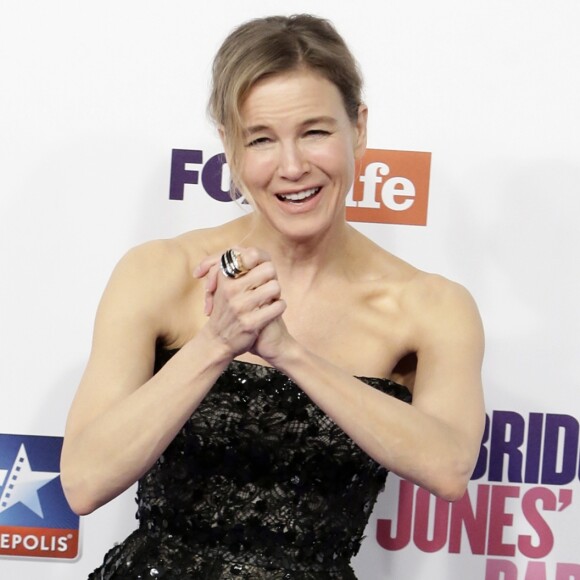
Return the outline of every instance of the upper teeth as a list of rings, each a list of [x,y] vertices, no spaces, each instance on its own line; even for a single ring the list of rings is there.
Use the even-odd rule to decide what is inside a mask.
[[[287,200],[294,201],[299,201],[311,196],[318,192],[318,188],[312,188],[310,189],[295,193],[281,195],[281,197]]]

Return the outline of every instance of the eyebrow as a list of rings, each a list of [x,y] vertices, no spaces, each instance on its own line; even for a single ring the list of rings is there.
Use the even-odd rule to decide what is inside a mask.
[[[320,116],[307,119],[300,124],[300,128],[306,128],[318,124],[327,124],[335,126],[338,122],[334,117],[328,116]],[[261,132],[266,131],[271,129],[268,125],[260,124],[256,125],[250,126],[244,129],[244,135],[249,136]]]

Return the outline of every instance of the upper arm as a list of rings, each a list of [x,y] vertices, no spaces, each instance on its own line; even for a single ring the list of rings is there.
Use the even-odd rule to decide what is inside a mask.
[[[165,289],[172,281],[166,279],[174,269],[167,257],[168,252],[161,242],[155,242],[141,246],[130,251],[120,260],[113,272],[101,299],[96,315],[91,352],[87,365],[69,413],[66,431],[68,437],[78,431],[117,402],[127,396],[150,378],[153,373],[155,341],[164,332],[160,315],[167,298]]]
[[[475,460],[480,444],[485,418],[481,373],[484,348],[483,327],[476,304],[467,290],[457,284],[436,276],[428,276],[426,282],[415,292],[412,301],[416,330],[417,367],[413,391],[413,406],[439,420],[458,434],[468,446]]]

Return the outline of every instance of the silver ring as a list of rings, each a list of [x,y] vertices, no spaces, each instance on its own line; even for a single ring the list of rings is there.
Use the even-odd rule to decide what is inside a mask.
[[[220,268],[224,276],[235,279],[246,274],[248,270],[243,263],[241,255],[233,249],[229,249],[222,254],[220,261]]]

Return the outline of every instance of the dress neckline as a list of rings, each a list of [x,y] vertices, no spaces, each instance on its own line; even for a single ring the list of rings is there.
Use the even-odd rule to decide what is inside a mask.
[[[283,372],[272,366],[264,365],[257,363],[250,362],[237,359],[233,359],[226,368],[226,370],[234,366],[241,367],[252,368],[261,372],[275,374],[283,376],[287,376]],[[166,349],[163,344],[156,344],[156,362],[155,366],[157,370],[175,354],[180,350],[180,348]],[[384,377],[375,377],[364,375],[352,375],[356,378],[368,382],[384,384],[407,391],[411,396],[411,392],[406,386]],[[160,359],[164,362],[159,366]]]

